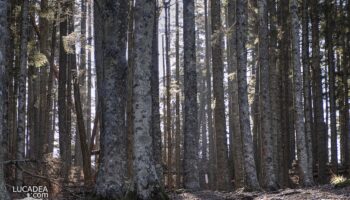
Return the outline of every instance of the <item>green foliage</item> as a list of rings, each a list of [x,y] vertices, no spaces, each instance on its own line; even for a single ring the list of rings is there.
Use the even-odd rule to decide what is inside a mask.
[[[35,52],[34,53],[32,59],[30,59],[29,65],[32,65],[39,68],[45,66],[48,62],[48,61],[47,57],[43,54],[37,51]]]
[[[73,54],[75,53],[74,51],[74,47],[77,42],[80,38],[80,36],[78,32],[73,32],[68,35],[64,37],[63,38],[63,42],[65,51],[69,54]]]
[[[350,186],[350,179],[346,179],[344,176],[338,175],[333,175],[330,182],[334,187],[343,187]]]

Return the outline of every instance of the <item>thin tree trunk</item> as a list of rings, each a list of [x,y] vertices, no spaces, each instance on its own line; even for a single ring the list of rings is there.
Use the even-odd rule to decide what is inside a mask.
[[[92,180],[91,179],[91,159],[90,150],[88,147],[85,125],[83,116],[83,112],[81,102],[80,89],[78,79],[80,77],[76,77],[74,81],[74,96],[75,108],[77,117],[78,131],[80,142],[80,147],[79,147],[82,153],[82,157],[83,167],[84,176],[85,186],[90,186]]]
[[[319,41],[320,43],[319,34],[319,12],[318,14],[319,5],[317,0],[313,0],[311,3],[311,11],[312,33],[312,58],[313,80],[313,99],[315,123],[315,138],[317,138],[317,146],[318,176],[318,180],[320,183],[324,183],[327,181],[326,172],[326,165],[328,158],[327,140],[327,136],[326,125],[324,121],[324,113],[322,95],[322,77],[320,61],[320,46]]]
[[[237,71],[237,52],[236,48],[237,42],[237,35],[235,29],[235,22],[237,18],[236,13],[237,12],[236,8],[237,0],[230,0],[228,3],[228,18],[229,32],[230,34],[228,40],[228,65],[229,81],[230,97],[231,101],[230,104],[231,106],[230,123],[232,123],[231,128],[233,133],[231,134],[233,138],[232,140],[232,148],[231,152],[233,156],[235,188],[240,188],[244,186],[244,177],[242,173],[244,169],[243,168],[243,156],[242,141],[242,137],[240,129],[239,115],[238,94]]]
[[[184,9],[183,17],[184,21],[184,30],[183,34],[184,42],[184,94],[185,92],[184,101],[184,162],[184,188],[189,189],[195,190],[199,189],[199,180],[198,157],[199,133],[198,128],[198,124],[197,85],[196,62],[196,46],[195,23],[194,0],[189,1],[183,1]]]
[[[337,173],[338,157],[337,153],[338,149],[337,140],[337,125],[336,108],[335,85],[335,60],[333,46],[333,41],[334,21],[333,17],[334,13],[334,1],[326,1],[325,10],[326,25],[325,38],[327,53],[327,62],[329,70],[329,93],[330,113],[330,117],[331,139],[331,159],[332,169],[334,173]]]
[[[312,110],[311,87],[310,63],[309,46],[309,19],[308,2],[307,0],[303,0],[302,5],[302,51],[303,73],[303,77],[304,107],[305,125],[306,143],[308,158],[308,170],[311,175],[310,179],[313,181],[313,152],[312,133],[313,121]]]
[[[298,6],[296,0],[290,0],[290,8],[292,23],[292,51],[293,75],[294,85],[295,119],[295,127],[297,143],[297,149],[300,172],[301,181],[304,186],[308,186],[313,185],[312,171],[309,171],[308,155],[307,148],[305,126],[304,120],[303,105],[303,87],[301,71],[301,63],[300,46],[299,48],[300,40],[299,34],[300,24],[298,14]]]
[[[67,36],[68,18],[63,14],[61,15],[62,20],[60,23],[60,36],[59,59],[59,69],[58,92],[58,115],[59,137],[59,142],[60,156],[63,164],[62,169],[62,176],[66,181],[68,178],[68,161],[64,159],[66,159],[68,152],[67,145],[67,141],[66,139],[68,135],[67,124],[67,104],[66,100],[67,84],[67,67],[68,69],[67,63],[68,61],[67,54],[64,48],[64,37]],[[61,9],[66,10],[68,5],[65,3],[61,5]]]
[[[212,51],[213,57],[212,61],[213,75],[213,90],[215,102],[214,117],[214,122],[216,141],[216,148],[217,166],[221,169],[216,171],[217,181],[217,189],[222,190],[229,190],[228,164],[228,157],[226,129],[225,117],[224,96],[224,91],[223,82],[224,78],[223,69],[222,46],[223,33],[221,31],[221,18],[220,20],[221,12],[221,5],[220,1],[211,1],[212,37]]]
[[[175,107],[176,117],[176,139],[175,144],[176,170],[176,186],[177,188],[181,188],[180,182],[181,180],[181,171],[180,173],[181,167],[181,161],[180,154],[181,150],[180,143],[181,137],[180,116],[180,103],[181,105],[180,98],[180,92],[181,91],[177,91],[176,96],[176,103]],[[176,39],[175,43],[176,59],[176,70],[175,68],[176,74],[176,84],[178,88],[178,90],[180,90],[180,44],[179,33],[180,29],[179,24],[179,0],[176,0]]]
[[[166,124],[167,142],[168,146],[167,147],[168,151],[167,158],[167,166],[168,170],[167,175],[167,184],[169,188],[172,188],[173,184],[172,169],[172,152],[173,154],[172,147],[172,143],[171,122],[171,91],[170,93],[171,85],[171,70],[169,52],[170,54],[170,29],[169,31],[170,23],[170,0],[163,0],[165,12],[165,47],[166,57],[165,55],[166,63],[166,113],[167,111],[166,118]]]
[[[87,4],[87,44],[89,48],[87,50],[87,91],[86,112],[86,122],[87,130],[86,128],[87,134],[87,139],[91,138],[91,134],[92,112],[91,114],[92,101],[92,55],[91,51],[93,35],[92,34],[92,1],[88,1]],[[89,146],[89,142],[91,141],[87,140]]]
[[[273,161],[273,136],[271,130],[271,119],[270,117],[271,113],[270,90],[270,73],[269,58],[268,27],[268,19],[267,0],[258,0],[259,41],[259,58],[260,82],[261,82],[259,91],[260,101],[259,105],[260,107],[259,111],[260,113],[261,130],[262,144],[262,153],[263,151],[262,160],[262,166],[264,178],[264,185],[267,190],[277,190],[277,181]]]
[[[213,126],[212,105],[212,98],[211,67],[211,42],[210,35],[211,37],[210,19],[211,13],[210,15],[210,10],[207,6],[211,4],[210,1],[212,0],[204,0],[205,12],[205,44],[206,42],[205,49],[206,76],[207,90],[207,115],[208,125],[209,147],[209,169],[210,167],[209,178],[210,188],[215,190],[216,186],[216,174],[215,176],[216,168],[216,163],[215,142]]]
[[[26,116],[26,95],[27,65],[27,61],[28,57],[27,55],[28,33],[28,24],[29,16],[28,12],[29,8],[29,0],[24,0],[22,6],[22,17],[20,47],[20,66],[18,91],[18,113],[17,136],[17,154],[16,158],[19,160],[23,160],[25,157],[25,138]],[[23,184],[23,173],[21,170],[17,170],[16,177],[16,184],[20,186]]]
[[[47,109],[48,111],[47,102],[47,96],[48,92],[47,88],[48,82],[48,71],[50,62],[46,64],[40,68],[40,92],[39,103],[40,101],[39,120],[40,118],[39,124],[40,128],[39,137],[37,136],[39,142],[38,143],[39,148],[38,151],[37,159],[41,160],[44,154],[48,152],[48,116]],[[40,52],[45,55],[48,55],[49,49],[49,23],[48,19],[44,17],[40,17],[39,19],[40,39],[39,43],[40,47]],[[48,0],[41,0],[41,13],[48,13]],[[49,57],[46,58],[49,59]]]
[[[54,94],[53,95],[54,79],[54,67],[56,46],[57,40],[56,42],[57,28],[57,11],[55,14],[55,20],[52,25],[51,47],[50,62],[49,60],[50,66],[50,70],[48,79],[48,83],[47,100],[46,99],[47,104],[47,108],[46,113],[47,111],[46,117],[48,118],[47,120],[47,124],[48,124],[46,133],[48,134],[48,153],[53,153],[54,149],[54,129],[52,129],[54,122],[52,105],[54,100],[52,97]]]
[[[280,97],[281,109],[281,133],[280,144],[279,148],[281,149],[278,156],[281,167],[279,174],[280,180],[280,184],[284,186],[290,186],[289,171],[292,163],[291,154],[291,150],[292,146],[290,138],[291,136],[291,127],[294,122],[290,123],[292,118],[291,108],[293,105],[293,101],[291,96],[290,87],[291,83],[290,76],[290,46],[289,5],[289,0],[280,0],[278,7],[278,13],[279,11],[278,21],[281,31],[281,37],[279,41],[279,58],[278,63],[281,67],[281,93]]]
[[[134,49],[134,44],[133,40],[134,36],[134,13],[134,0],[132,0],[128,3],[130,3],[129,7],[128,20],[128,63],[127,90],[127,94],[128,92],[127,101],[127,124],[128,144],[127,148],[128,156],[128,169],[129,177],[132,178],[132,170],[133,160],[132,156],[133,154],[132,150],[133,146],[132,141],[133,143],[133,117],[132,102],[133,78],[133,58],[132,54]]]

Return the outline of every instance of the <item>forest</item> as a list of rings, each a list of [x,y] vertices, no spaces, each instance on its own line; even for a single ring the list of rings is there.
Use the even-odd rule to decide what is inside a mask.
[[[279,199],[350,199],[350,120],[349,116],[350,54],[350,0],[0,0],[0,200],[21,199],[86,200],[168,200]]]

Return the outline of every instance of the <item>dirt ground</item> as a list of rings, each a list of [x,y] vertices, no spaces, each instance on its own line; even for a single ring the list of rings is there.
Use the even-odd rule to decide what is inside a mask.
[[[274,192],[266,193],[268,192],[245,192],[241,191],[229,192],[223,193],[225,192],[209,191],[201,191],[195,192],[177,191],[169,195],[172,200],[350,200],[350,186],[342,188],[335,188],[330,185],[325,185],[316,187],[299,189],[285,189]]]

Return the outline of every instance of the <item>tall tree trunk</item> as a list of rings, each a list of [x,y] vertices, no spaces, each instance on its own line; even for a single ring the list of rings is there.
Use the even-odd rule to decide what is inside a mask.
[[[176,97],[176,103],[175,107],[176,117],[176,139],[175,144],[176,170],[176,186],[177,188],[181,188],[180,182],[181,180],[181,171],[180,173],[181,167],[181,160],[180,155],[181,149],[180,145],[181,137],[180,116],[180,103],[181,105],[180,98],[180,91],[178,91],[177,90]],[[178,90],[180,89],[180,43],[179,34],[180,30],[179,23],[179,0],[176,0],[176,39],[175,43],[176,59],[176,70],[175,68],[176,74],[176,84],[178,88]]]
[[[215,176],[216,168],[216,156],[215,149],[214,132],[213,127],[212,104],[212,88],[211,77],[212,79],[211,72],[211,36],[210,17],[211,15],[210,8],[207,6],[211,4],[210,1],[212,0],[204,0],[205,12],[205,44],[206,42],[205,49],[206,76],[207,90],[207,115],[208,125],[209,147],[209,169],[210,167],[209,178],[210,188],[215,190],[216,186],[216,174]]]
[[[305,127],[306,143],[308,158],[308,170],[311,175],[311,181],[313,181],[313,152],[312,133],[313,121],[312,110],[311,87],[311,79],[310,70],[309,39],[309,12],[308,10],[309,6],[307,0],[303,0],[302,5],[302,51],[303,73],[303,79],[304,105]]]
[[[350,33],[348,30],[346,33],[346,43],[344,47],[346,52],[344,55],[343,72],[342,81],[344,85],[344,108],[343,112],[344,128],[344,132],[345,136],[347,135],[347,142],[346,146],[348,151],[350,147],[350,137],[347,131],[350,129],[350,123],[349,118],[350,120],[349,113],[349,95],[348,90],[349,92],[349,86],[348,82],[350,70],[350,60],[349,62],[350,56],[349,57],[350,51]],[[348,166],[349,167],[350,158],[350,154],[347,150],[345,157],[347,162],[345,162]],[[348,1],[346,7],[347,12],[347,16],[349,16],[350,12],[350,1]],[[346,26],[350,26],[350,23],[348,19]],[[350,168],[347,170],[350,171]]]
[[[164,184],[163,179],[162,145],[160,123],[159,90],[159,60],[158,55],[159,57],[158,46],[158,23],[159,19],[158,10],[159,9],[157,4],[155,4],[155,11],[154,9],[155,14],[153,31],[152,48],[152,75],[151,79],[152,101],[152,132],[153,148],[153,152],[155,163],[156,171],[159,179],[162,184]]]
[[[291,112],[293,104],[293,100],[290,88],[291,83],[290,74],[290,35],[289,0],[280,0],[278,7],[278,13],[279,11],[278,21],[281,31],[281,37],[279,41],[279,56],[278,63],[281,67],[281,117],[280,115],[282,125],[281,130],[280,152],[278,156],[280,164],[282,169],[279,173],[280,181],[281,185],[285,186],[289,186],[290,182],[289,175],[289,170],[291,166],[293,157],[292,154],[292,145],[291,139],[292,126],[294,123],[292,120],[293,116],[293,112]],[[293,131],[292,135],[294,135]]]
[[[318,14],[319,5],[317,0],[311,0],[311,11],[312,33],[312,59],[313,81],[313,99],[315,123],[314,122],[315,128],[315,138],[317,138],[317,146],[318,176],[318,180],[320,183],[324,183],[327,181],[326,172],[326,165],[328,158],[327,140],[327,136],[326,125],[324,121],[324,114],[322,92],[322,75],[320,61],[320,46],[319,41],[320,43],[319,34],[319,12]]]
[[[59,59],[59,69],[58,92],[58,115],[59,137],[59,142],[60,156],[63,164],[62,169],[62,175],[65,180],[69,179],[68,178],[68,174],[69,166],[68,162],[71,161],[66,160],[68,152],[67,146],[68,146],[67,142],[67,138],[69,134],[67,128],[67,104],[66,100],[67,86],[67,71],[68,65],[67,67],[68,60],[66,51],[64,47],[64,39],[67,35],[68,20],[66,15],[61,14],[62,21],[60,23],[60,36]],[[67,3],[62,3],[60,7],[64,10],[68,9]]]
[[[102,54],[97,54],[96,60],[98,60],[97,71],[99,100],[101,103],[101,147],[99,169],[96,181],[95,190],[96,195],[105,198],[122,198],[124,194],[127,190],[125,182],[127,178],[127,138],[125,122],[126,104],[126,91],[127,69],[126,54],[127,22],[128,0],[106,0],[102,1],[95,1],[94,10],[95,8],[95,29],[102,29],[102,32],[96,30],[96,51],[102,51]],[[101,11],[105,14],[101,16]]]
[[[48,73],[49,63],[47,63],[40,68],[40,95],[39,99],[40,105],[39,115],[40,119],[39,123],[40,129],[39,135],[38,142],[39,147],[38,152],[37,159],[41,160],[44,154],[48,153],[48,126],[47,99],[47,95]],[[47,18],[43,17],[39,18],[40,39],[39,43],[40,47],[40,52],[46,56],[49,50],[49,41],[48,43],[49,35],[49,22]],[[42,0],[41,3],[41,16],[42,16],[48,12],[48,0]],[[46,58],[49,59],[49,57]]]
[[[28,35],[29,5],[29,0],[24,0],[22,6],[21,34],[20,45],[20,66],[18,91],[18,113],[17,136],[17,159],[22,161],[25,157],[25,139],[26,117],[26,97],[27,63],[28,58],[27,53]],[[16,185],[23,185],[23,174],[22,170],[17,170],[16,177]]]
[[[86,115],[87,131],[87,135],[88,135],[87,139],[91,138],[91,134],[92,129],[91,125],[92,121],[92,114],[91,112],[92,104],[92,57],[91,46],[92,48],[92,41],[93,37],[92,32],[92,1],[88,1],[87,4],[87,31],[87,44],[89,48],[87,50],[87,94],[86,111],[87,117]],[[97,107],[97,105],[94,106]],[[88,142],[89,144],[89,139]]]
[[[235,29],[235,22],[237,18],[236,13],[237,12],[236,8],[237,0],[230,0],[228,3],[228,22],[229,30],[230,34],[228,40],[228,71],[229,83],[230,103],[231,108],[230,119],[230,123],[232,123],[232,132],[230,136],[232,135],[232,148],[231,152],[233,156],[235,188],[240,188],[244,186],[244,177],[242,173],[244,169],[243,168],[243,156],[242,141],[242,137],[240,129],[239,115],[238,94],[237,71],[237,51],[236,47],[237,41],[237,35]]]
[[[259,92],[260,98],[259,108],[261,125],[262,147],[262,151],[263,153],[262,158],[264,181],[264,185],[267,190],[277,190],[277,181],[273,161],[273,136],[271,130],[271,119],[270,117],[271,113],[270,90],[270,76],[269,72],[270,70],[269,61],[268,24],[268,19],[267,0],[258,0],[259,41],[259,59],[260,81],[260,88]]]
[[[54,149],[54,128],[51,127],[53,127],[55,118],[53,116],[53,110],[52,105],[53,107],[54,98],[51,96],[54,96],[53,92],[54,82],[54,71],[55,65],[54,67],[55,61],[56,43],[57,43],[56,39],[57,31],[57,17],[58,13],[56,11],[55,13],[55,17],[54,21],[52,25],[51,48],[50,61],[50,70],[48,80],[47,101],[46,99],[47,104],[46,117],[49,118],[45,120],[47,120],[47,129],[46,133],[48,134],[48,153],[53,153]]]
[[[277,178],[278,185],[283,186],[280,182],[281,179],[280,172],[282,170],[280,165],[279,156],[278,156],[281,149],[281,133],[282,135],[281,126],[281,122],[280,118],[281,114],[281,104],[280,100],[281,88],[281,67],[277,63],[277,54],[278,56],[277,46],[278,42],[277,15],[276,0],[268,0],[269,22],[270,29],[269,32],[269,47],[270,77],[270,87],[271,109],[271,129],[273,137],[273,153],[274,155],[273,160],[275,171]]]
[[[337,153],[338,149],[337,140],[337,125],[336,108],[335,85],[335,60],[333,46],[333,40],[334,22],[333,15],[335,14],[334,9],[334,1],[326,1],[325,10],[324,9],[326,23],[325,38],[327,54],[327,61],[329,72],[329,95],[330,109],[330,113],[331,147],[331,159],[332,169],[334,173],[337,173],[338,157]]]
[[[84,115],[85,123],[84,123],[87,128],[88,125],[86,119],[87,119],[86,104],[86,89],[87,91],[86,84],[87,70],[86,55],[87,35],[87,28],[86,24],[87,20],[87,0],[81,0],[81,21],[80,19],[81,28],[80,33],[81,31],[80,42],[81,40],[80,52],[79,79],[80,89],[80,93],[83,101],[81,102]],[[86,131],[87,135],[87,137],[90,138],[90,133]]]
[[[170,55],[169,57],[170,49],[170,29],[169,31],[170,23],[170,0],[163,0],[165,12],[165,45],[166,57],[165,55],[166,63],[166,113],[167,111],[166,118],[166,123],[167,145],[168,143],[167,150],[167,166],[168,170],[167,175],[167,184],[169,188],[171,188],[173,184],[172,169],[172,152],[173,154],[172,147],[172,143],[171,122],[171,91],[170,93],[171,85],[171,76]]]
[[[197,96],[197,85],[196,62],[196,54],[195,23],[194,0],[188,1],[188,0],[183,1],[184,9],[183,15],[184,23],[184,30],[183,34],[184,42],[184,91],[185,94],[184,101],[184,167],[184,187],[187,189],[199,189],[199,180],[198,157],[199,133],[198,129]]]
[[[247,89],[247,53],[246,49],[247,35],[247,26],[248,20],[247,16],[248,2],[247,0],[237,0],[237,19],[236,23],[237,39],[237,69],[238,91],[239,113],[241,134],[242,134],[243,147],[244,167],[244,173],[246,181],[246,188],[253,190],[260,190],[260,185],[259,185],[256,173],[256,167],[254,158],[253,143],[250,126],[249,113],[249,109]]]
[[[132,55],[134,47],[134,41],[133,43],[134,37],[134,0],[132,0],[129,2],[128,25],[128,65],[127,86],[127,118],[127,125],[128,143],[127,147],[128,157],[128,169],[129,177],[132,178],[132,170],[133,160],[132,158],[133,154],[132,150],[133,146],[132,141],[133,143],[133,118],[132,101],[133,79],[133,59]]]
[[[215,102],[214,117],[214,121],[216,145],[217,167],[220,167],[221,169],[216,171],[217,181],[217,189],[221,190],[225,190],[229,189],[228,164],[228,157],[226,129],[225,117],[224,92],[223,82],[224,78],[223,69],[222,46],[223,33],[221,31],[221,18],[220,20],[221,12],[221,5],[220,1],[211,1],[212,37],[212,52],[213,56],[212,60],[213,78],[213,90]]]
[[[6,137],[5,133],[6,133],[4,125],[4,118],[5,114],[4,110],[5,102],[6,83],[5,82],[7,73],[6,70],[6,54],[7,56],[6,50],[8,42],[7,43],[8,36],[7,31],[8,33],[7,20],[7,8],[8,4],[7,0],[0,0],[0,34],[1,32],[0,39],[0,145],[1,143],[0,152],[0,162],[3,162],[4,160],[7,149],[6,148]],[[10,199],[8,192],[6,189],[6,185],[4,173],[4,165],[0,165],[0,199],[6,200]]]
[[[90,186],[92,180],[91,179],[91,159],[90,150],[88,147],[87,139],[86,136],[87,136],[85,126],[83,115],[83,111],[81,103],[80,87],[78,80],[79,77],[76,77],[74,81],[74,97],[75,107],[77,118],[77,124],[78,129],[77,131],[79,135],[80,142],[80,146],[79,149],[81,150],[82,154],[83,169],[84,175],[85,186]]]
[[[152,133],[150,132],[152,125],[152,93],[151,89],[152,63],[152,46],[154,29],[155,7],[155,1],[142,0],[136,1],[135,8],[135,34],[136,32],[134,42],[136,48],[134,50],[134,60],[133,93],[134,126],[134,152],[134,180],[136,188],[136,197],[143,200],[160,198],[161,192],[159,179],[155,170],[155,166],[153,158],[152,145]]]
[[[294,87],[295,117],[295,129],[296,133],[298,158],[300,171],[300,175],[303,185],[308,186],[313,185],[312,171],[309,171],[307,146],[304,120],[303,105],[303,87],[301,71],[301,63],[300,46],[299,48],[300,40],[299,34],[300,24],[298,14],[298,6],[296,0],[290,0],[290,8],[292,24],[292,51],[293,75]]]

